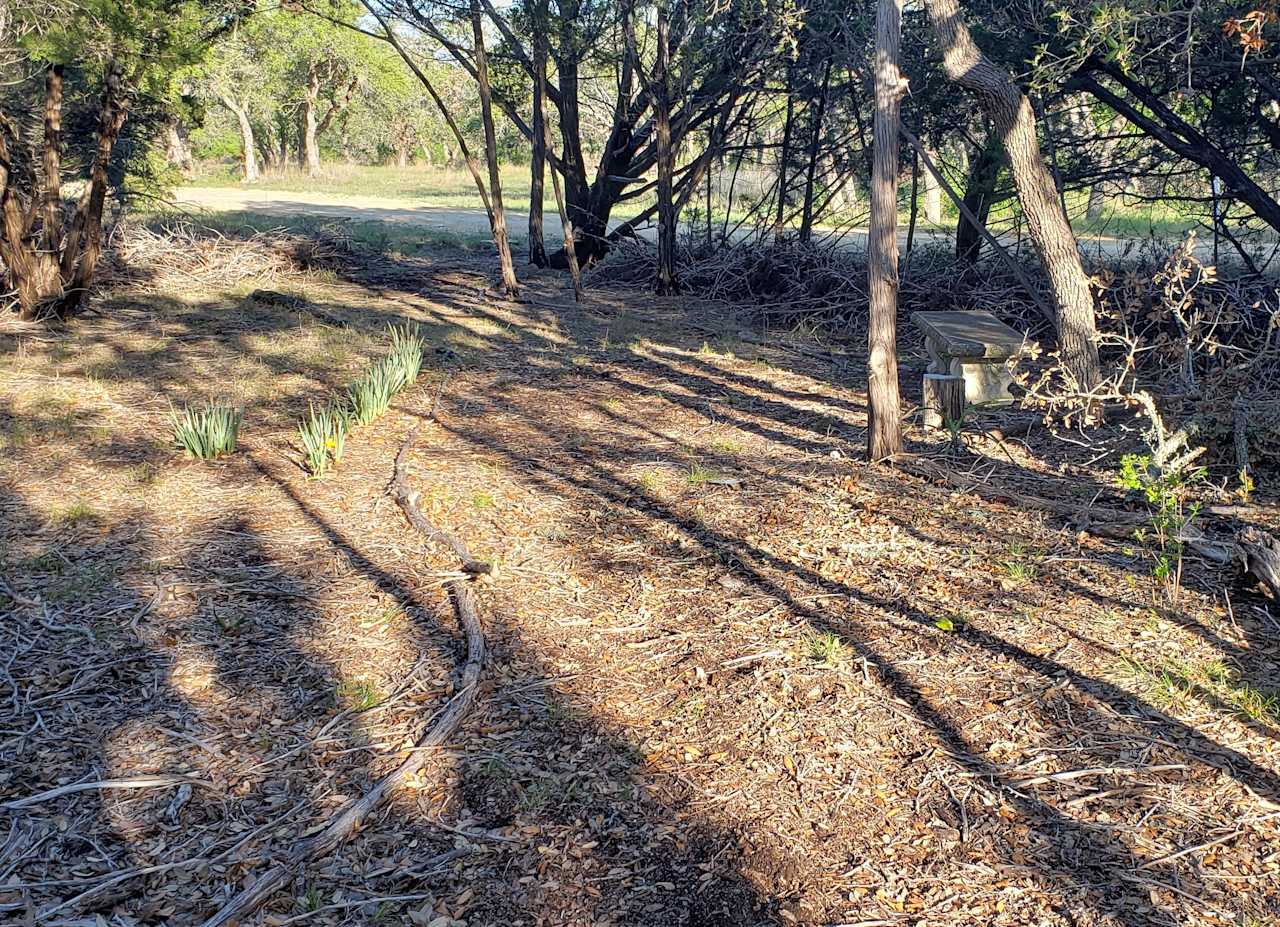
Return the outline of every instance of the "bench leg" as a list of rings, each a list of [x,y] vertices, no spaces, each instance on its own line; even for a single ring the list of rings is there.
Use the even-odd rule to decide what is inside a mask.
[[[927,373],[923,375],[922,390],[922,415],[924,427],[932,429],[938,429],[946,426],[948,421],[959,422],[963,420],[965,405],[965,385],[962,377],[947,374]]]

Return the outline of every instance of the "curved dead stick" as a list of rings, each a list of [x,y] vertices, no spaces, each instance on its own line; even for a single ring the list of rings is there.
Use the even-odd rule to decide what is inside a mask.
[[[440,746],[452,735],[473,705],[486,656],[486,646],[474,593],[466,580],[456,579],[446,584],[466,637],[467,659],[462,668],[457,693],[401,765],[384,777],[365,795],[344,805],[324,829],[296,845],[286,860],[260,875],[205,923],[202,927],[222,927],[245,918],[291,881],[307,863],[327,855],[356,833],[364,819],[380,805],[388,794],[422,768],[434,747]],[[463,569],[470,573],[489,572],[488,564],[477,564],[461,541],[450,534],[434,528],[426,519],[417,503],[417,495],[409,486],[403,461],[408,449],[418,432],[420,425],[406,437],[397,455],[392,488],[397,501],[411,525],[430,540],[446,543],[463,560]],[[467,569],[472,563],[485,569]]]

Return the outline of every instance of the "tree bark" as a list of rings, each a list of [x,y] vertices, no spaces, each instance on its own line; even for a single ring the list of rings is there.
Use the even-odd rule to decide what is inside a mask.
[[[175,116],[167,122],[165,128],[165,155],[168,163],[178,168],[184,175],[188,175],[192,172],[194,165],[193,156],[189,142],[179,120]]]
[[[956,255],[959,260],[968,264],[975,264],[980,257],[983,241],[981,229],[985,229],[994,200],[994,195],[1003,161],[1003,155],[998,137],[993,131],[988,136],[982,149],[970,162],[963,199],[968,215],[962,209],[958,218],[956,230]],[[977,219],[980,225],[970,220],[969,215]]]
[[[308,67],[307,80],[303,97],[301,130],[303,150],[303,163],[309,176],[315,177],[320,174],[321,169],[317,135],[318,124],[316,114],[320,89],[320,81],[317,66],[313,63]]]
[[[543,231],[543,209],[545,185],[547,134],[545,122],[546,66],[547,61],[546,20],[546,0],[540,0],[535,9],[535,21],[533,25],[533,61],[534,73],[531,154],[531,184],[528,235],[529,263],[539,267],[548,266]]]
[[[788,175],[791,139],[794,121],[794,95],[793,91],[794,75],[794,62],[789,59],[786,71],[786,107],[779,154],[778,168],[776,212],[774,219],[774,236],[781,235],[786,208],[788,189]]]
[[[97,263],[101,255],[102,219],[109,182],[108,169],[112,152],[128,114],[128,104],[118,66],[114,61],[108,63],[105,74],[94,158],[91,166],[89,183],[82,197],[64,242],[61,264],[61,274],[64,281],[64,294],[56,310],[59,317],[66,318],[76,314],[83,308]]]
[[[802,244],[808,244],[812,237],[812,226],[814,218],[814,201],[816,173],[832,67],[832,59],[828,57],[824,69],[810,143],[809,158],[806,177],[799,239]]]
[[[509,298],[518,297],[519,288],[508,238],[502,194],[487,56],[484,44],[480,0],[471,0],[471,22],[473,35],[475,60],[488,167],[491,206],[490,217],[492,232],[499,258],[504,290]]]
[[[63,226],[61,178],[62,133],[61,128],[64,67],[60,64],[51,64],[46,69],[42,156],[43,194],[41,204],[42,230],[39,248],[47,254],[53,255],[58,253]]]
[[[657,283],[657,293],[661,296],[674,295],[680,291],[675,265],[676,221],[673,187],[674,163],[670,119],[670,80],[669,69],[670,57],[668,11],[665,0],[658,3],[656,38],[657,45],[655,71],[653,82],[657,149],[657,201],[659,217]]]
[[[926,220],[936,226],[942,222],[942,191],[937,179],[931,171],[925,171],[921,179],[923,183],[923,210]],[[926,152],[935,163],[940,163],[935,150],[926,147]]]
[[[259,178],[259,172],[255,147],[254,133],[246,107],[240,105],[228,94],[220,97],[220,101],[236,118],[241,140],[242,152],[242,183],[255,183]]]
[[[899,112],[904,85],[898,67],[903,0],[878,0],[874,57],[875,79],[875,102],[868,244],[869,312],[868,341],[868,459],[876,461],[898,454],[902,448],[896,336],[898,284],[897,206],[899,163]]]
[[[944,71],[951,80],[977,93],[1003,143],[1034,246],[1049,280],[1055,304],[1060,357],[1081,391],[1093,390],[1101,380],[1094,303],[1087,274],[1083,270],[1076,241],[1057,196],[1056,187],[1042,157],[1037,137],[1035,118],[1029,101],[1009,76],[985,57],[974,43],[955,0],[925,0],[929,18],[943,54]]]

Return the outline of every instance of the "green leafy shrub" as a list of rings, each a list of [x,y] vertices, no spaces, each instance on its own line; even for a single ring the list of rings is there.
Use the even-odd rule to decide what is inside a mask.
[[[1135,531],[1135,539],[1149,548],[1153,560],[1152,573],[1154,578],[1166,584],[1171,599],[1176,600],[1180,584],[1185,529],[1199,513],[1199,503],[1188,500],[1190,486],[1205,479],[1206,469],[1187,465],[1179,467],[1163,467],[1149,454],[1130,454],[1122,456],[1119,484],[1124,488],[1141,493],[1149,506],[1149,527]]]
[[[199,409],[185,408],[181,414],[172,409],[170,415],[176,445],[196,459],[211,459],[234,452],[242,419],[242,412],[228,403],[210,401]]]

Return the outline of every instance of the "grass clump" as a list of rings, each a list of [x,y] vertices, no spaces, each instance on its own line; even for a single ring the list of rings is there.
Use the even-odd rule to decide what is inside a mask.
[[[375,421],[387,411],[396,394],[416,382],[421,370],[425,344],[417,324],[388,327],[389,352],[369,367],[363,376],[348,386],[346,395],[321,406],[309,405],[309,415],[299,423],[299,436],[303,452],[303,464],[312,476],[321,476],[342,459],[346,438],[355,424],[366,425]]]
[[[353,417],[358,424],[365,425],[370,424],[386,412],[399,386],[398,376],[385,358],[370,367],[363,376],[348,387],[348,399]]]
[[[826,666],[831,667],[838,665],[843,660],[845,653],[845,646],[838,635],[830,632],[826,632],[813,637],[810,642],[810,656],[816,661]]]
[[[242,419],[242,412],[229,403],[221,401],[209,401],[200,409],[185,407],[181,415],[175,410],[171,410],[170,416],[176,445],[192,457],[198,459],[211,459],[232,453],[235,448]]]
[[[351,414],[341,400],[335,400],[322,406],[309,405],[309,415],[299,423],[299,436],[303,448],[305,465],[313,477],[322,476],[332,465],[341,461],[345,448],[345,441],[351,426]]]
[[[1265,691],[1240,677],[1239,673],[1220,659],[1196,661],[1169,659],[1157,665],[1126,657],[1121,660],[1122,672],[1140,684],[1146,696],[1160,709],[1182,709],[1193,699],[1248,722],[1274,723],[1280,719],[1280,698],[1274,693]]]
[[[336,691],[339,700],[355,711],[365,711],[375,707],[385,700],[385,695],[375,682],[362,678],[355,679],[345,679],[340,682]]]
[[[691,467],[687,476],[687,480],[690,485],[700,485],[708,483],[718,479],[718,474],[713,470],[695,462]]]

